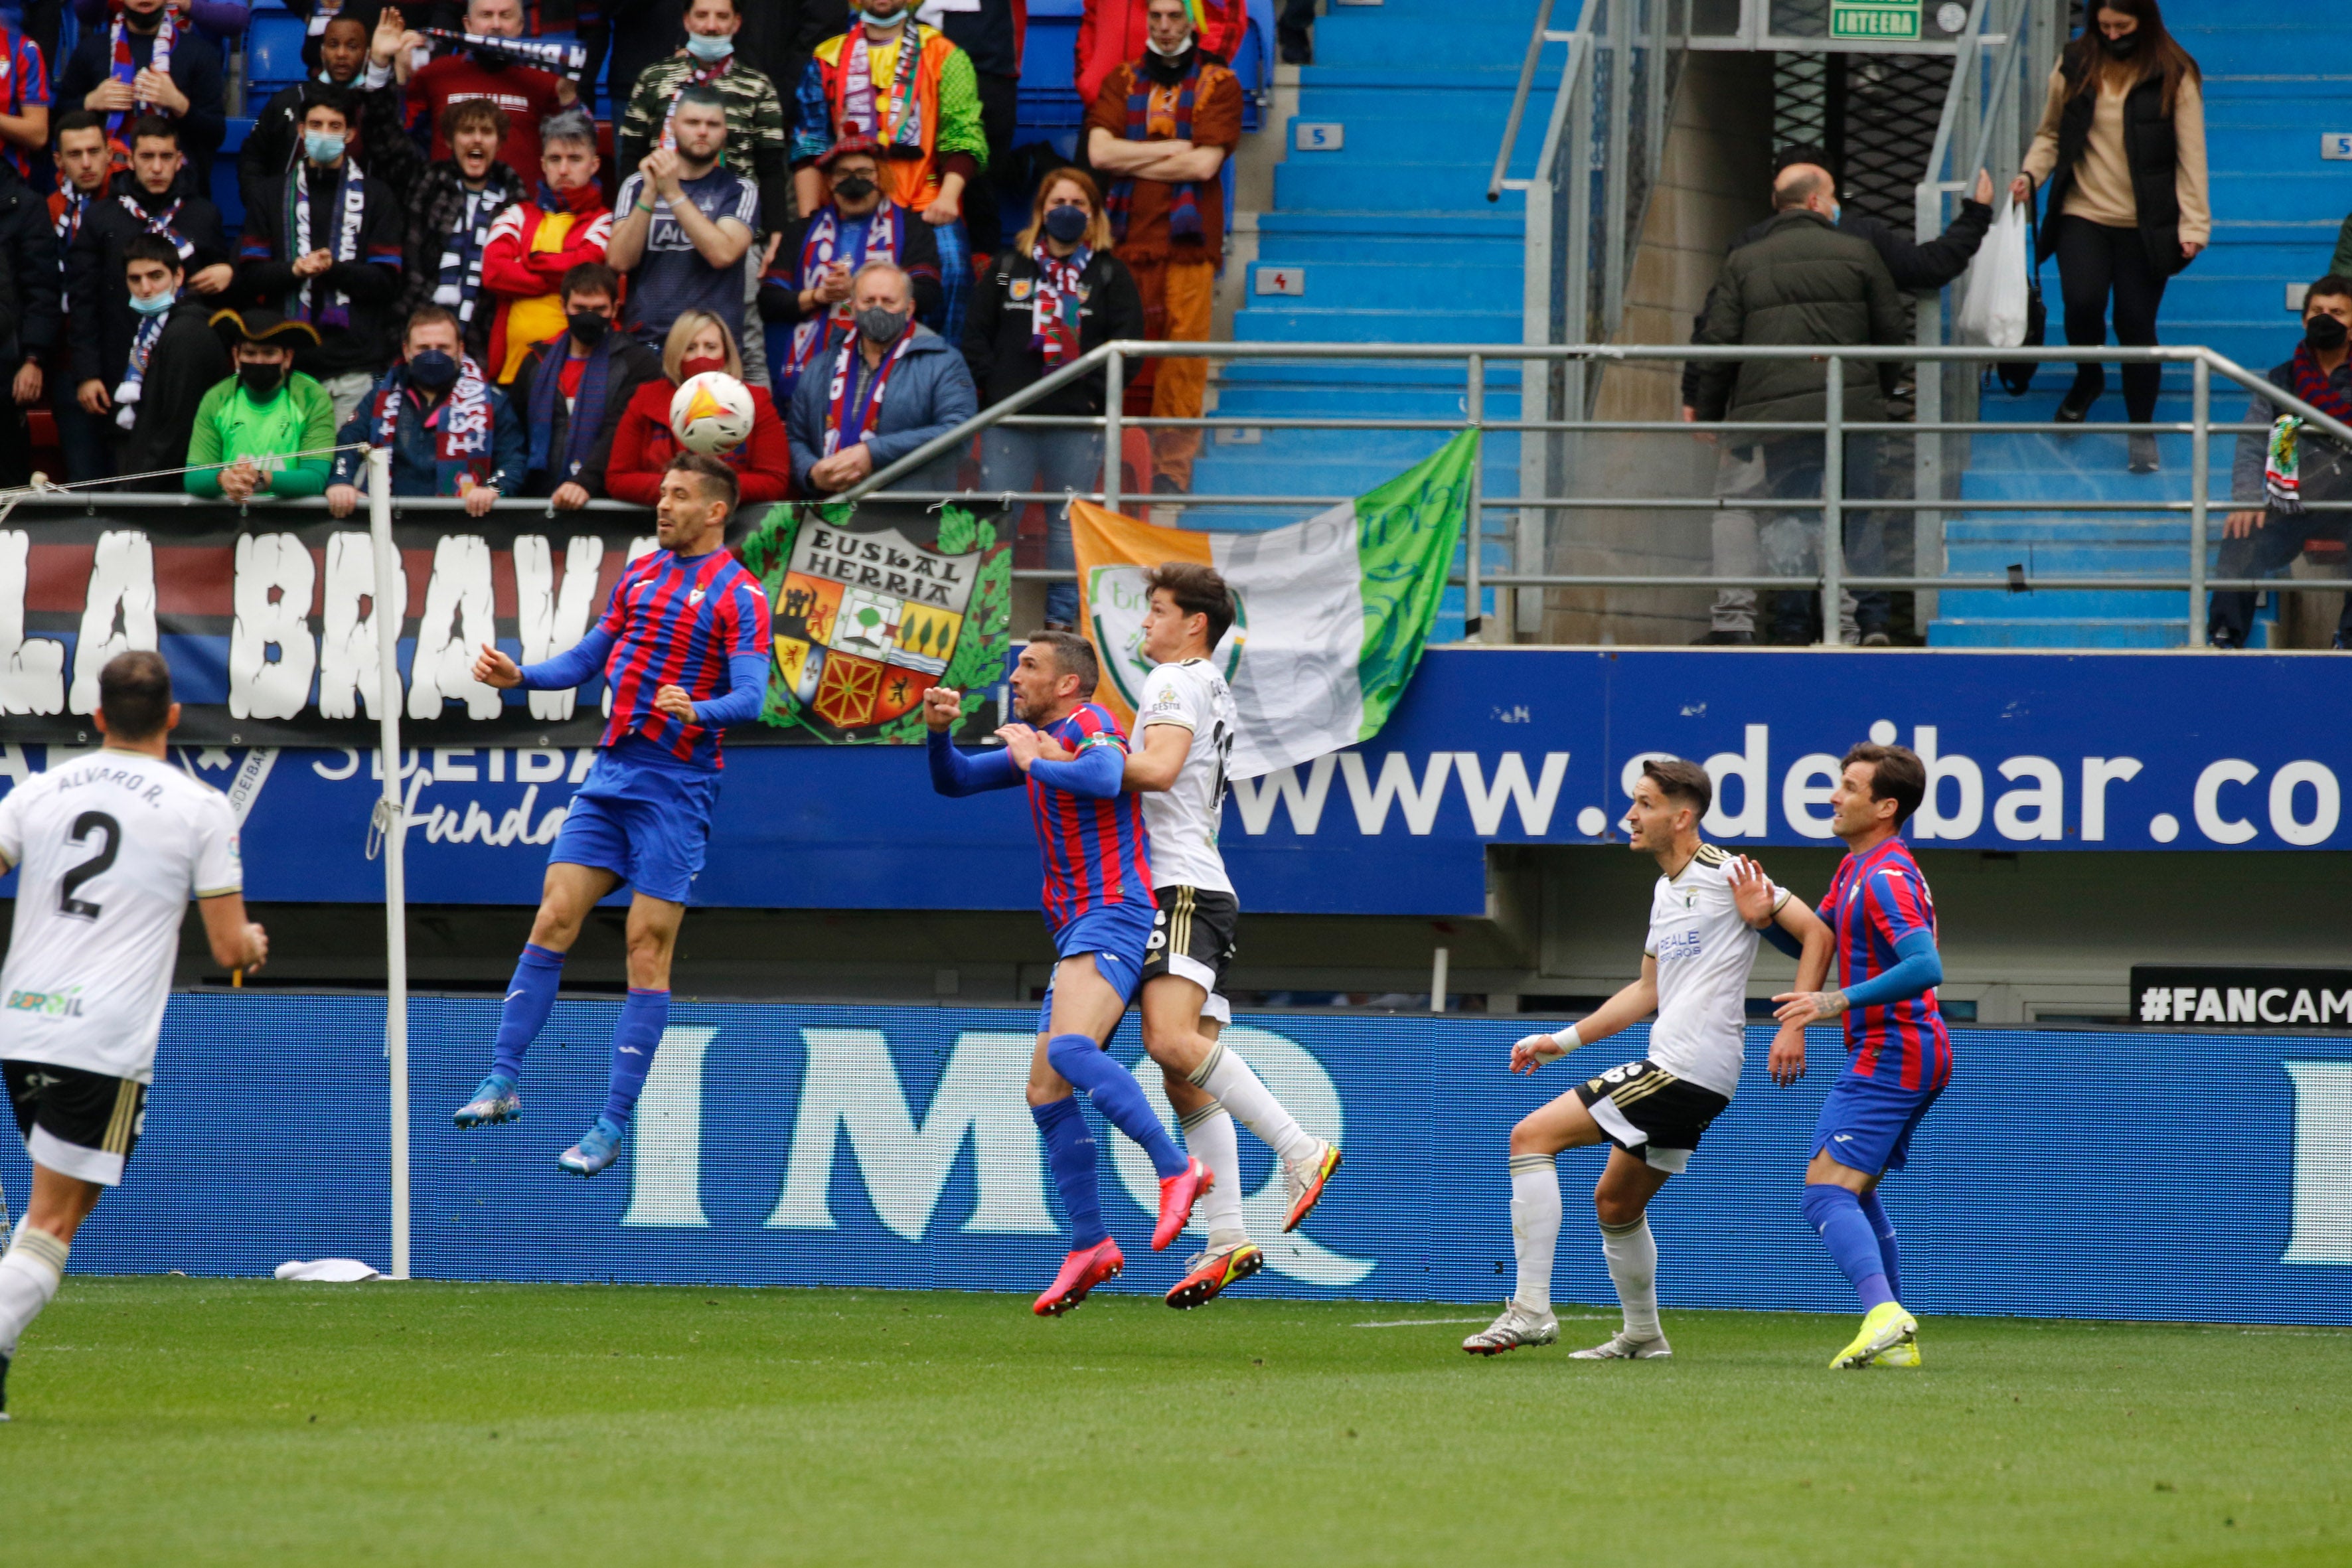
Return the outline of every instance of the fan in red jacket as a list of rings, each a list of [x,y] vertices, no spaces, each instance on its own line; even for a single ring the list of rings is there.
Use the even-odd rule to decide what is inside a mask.
[[[498,384],[510,384],[531,346],[562,334],[567,329],[561,291],[562,279],[574,265],[604,261],[614,223],[596,180],[599,165],[593,122],[576,110],[548,117],[541,128],[542,180],[534,200],[509,206],[494,221],[483,255],[483,284],[497,300],[486,365]]]
[[[664,378],[641,384],[622,415],[604,479],[605,493],[613,499],[646,506],[656,504],[661,478],[681,448],[669,424],[670,405],[679,384],[695,374],[721,370],[740,380],[744,374],[739,349],[724,322],[708,311],[689,310],[681,314],[667,334],[663,354]],[[736,470],[743,506],[783,500],[791,496],[791,455],[785,429],[766,387],[747,384],[754,407],[753,431],[748,440],[718,455]]]
[[[1147,0],[1086,0],[1076,47],[1075,79],[1082,104],[1091,106],[1112,72],[1120,65],[1139,62],[1148,52]],[[1197,47],[1229,67],[1246,36],[1248,18],[1245,0],[1188,0]]]

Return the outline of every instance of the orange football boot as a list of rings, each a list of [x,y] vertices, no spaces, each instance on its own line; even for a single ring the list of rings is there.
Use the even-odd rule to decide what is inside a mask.
[[[1264,1254],[1256,1245],[1245,1241],[1223,1249],[1213,1249],[1195,1256],[1191,1261],[1188,1272],[1164,1298],[1171,1308],[1185,1310],[1207,1303],[1225,1289],[1257,1273],[1264,1267]]]

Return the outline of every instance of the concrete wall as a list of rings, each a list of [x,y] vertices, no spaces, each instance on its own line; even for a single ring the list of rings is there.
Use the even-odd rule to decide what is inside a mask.
[[[1685,342],[1732,238],[1769,212],[1772,58],[1768,54],[1699,52],[1685,57],[1658,184],[1650,199],[1628,283],[1625,313],[1614,341],[1624,344]],[[1561,513],[1549,532],[1549,571],[1699,575],[1710,569],[1709,517],[1697,512]],[[1705,631],[1710,594],[1696,590],[1554,590],[1549,593],[1542,640],[1557,643],[1679,644]],[[1585,437],[1568,455],[1570,493],[1637,496],[1712,496],[1716,461],[1713,448],[1680,436],[1617,435]],[[1603,372],[1594,416],[1602,419],[1672,420],[1679,416],[1679,363],[1611,366]]]

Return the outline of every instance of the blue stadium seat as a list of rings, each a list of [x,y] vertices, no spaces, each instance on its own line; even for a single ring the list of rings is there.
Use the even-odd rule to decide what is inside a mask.
[[[247,95],[263,97],[283,86],[302,80],[307,73],[300,53],[306,39],[305,23],[281,10],[255,14],[246,37]]]
[[[233,247],[241,230],[245,213],[238,179],[238,153],[256,122],[251,119],[233,117],[226,120],[223,143],[213,163],[210,195],[221,215],[224,229]]]

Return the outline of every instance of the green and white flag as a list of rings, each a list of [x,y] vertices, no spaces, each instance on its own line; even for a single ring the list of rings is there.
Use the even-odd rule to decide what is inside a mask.
[[[1479,449],[1477,432],[1465,430],[1424,461],[1365,495],[1297,524],[1264,531],[1211,531],[1156,527],[1077,500],[1070,505],[1085,617],[1107,678],[1096,696],[1131,728],[1137,695],[1150,665],[1139,649],[1147,574],[1164,562],[1189,561],[1215,566],[1236,595],[1239,618],[1214,655],[1233,690],[1240,723],[1228,776],[1251,779],[1370,739],[1380,731],[1415,669],[1438,610],[1465,523],[1470,479]]]

